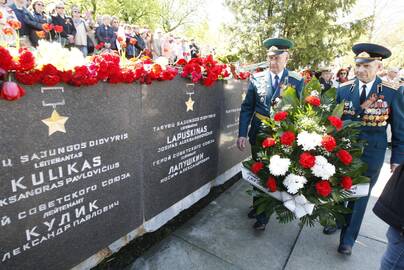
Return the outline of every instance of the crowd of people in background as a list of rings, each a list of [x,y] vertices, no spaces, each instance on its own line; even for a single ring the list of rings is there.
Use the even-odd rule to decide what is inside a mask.
[[[127,59],[144,56],[148,56],[153,59],[164,57],[168,59],[169,63],[174,63],[179,59],[183,58],[187,60],[197,57],[201,54],[201,49],[193,39],[189,40],[170,33],[165,33],[160,29],[153,31],[146,26],[135,25],[120,21],[117,17],[108,15],[100,15],[94,16],[91,11],[82,12],[79,6],[74,5],[68,8],[62,1],[46,4],[41,0],[15,0],[10,3],[6,0],[0,0],[0,25],[2,29],[0,33],[0,39],[8,44],[16,43],[16,31],[7,26],[7,21],[11,19],[18,20],[21,24],[19,31],[19,43],[25,47],[37,47],[40,38],[60,42],[65,48],[76,47],[86,56],[98,51],[114,51],[125,55]],[[308,68],[301,72],[306,79],[317,77],[325,90],[335,87],[353,78],[353,70],[349,67],[336,70],[325,66],[316,72]],[[384,80],[394,84],[404,84],[404,69],[394,68],[384,70],[379,74]],[[208,52],[214,54],[214,48]]]
[[[324,91],[326,91],[333,87],[338,88],[342,84],[354,78],[354,75],[352,67],[341,68],[337,70],[331,67],[320,67],[317,72],[307,68],[301,72],[302,76],[305,78],[306,82],[310,80],[313,76],[318,79]],[[398,86],[404,86],[404,69],[400,69],[396,67],[390,67],[379,72],[378,76],[383,80],[391,84]]]
[[[165,33],[159,28],[154,33],[146,26],[133,25],[119,20],[116,16],[101,15],[94,17],[90,11],[82,12],[79,6],[74,5],[67,8],[63,2],[50,3],[46,6],[44,1],[16,0],[11,4],[6,0],[0,0],[0,9],[1,15],[0,24],[3,30],[0,34],[1,40],[7,40],[8,45],[14,43],[9,38],[14,37],[14,42],[16,38],[15,30],[6,28],[7,21],[11,19],[18,20],[21,24],[18,34],[21,46],[28,47],[38,47],[38,40],[42,38],[59,42],[65,47],[76,47],[86,56],[100,50],[123,52],[128,59],[135,57],[148,56],[152,58],[165,57],[172,63],[181,58],[188,60],[199,56],[201,52],[194,39],[189,40],[169,33]],[[11,30],[15,33],[10,34]]]

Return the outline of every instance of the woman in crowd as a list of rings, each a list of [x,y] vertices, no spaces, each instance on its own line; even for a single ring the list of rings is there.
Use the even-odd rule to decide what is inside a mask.
[[[32,4],[32,13],[34,21],[35,21],[40,24],[48,23],[50,20],[48,16],[46,15],[44,2],[39,0],[40,1],[34,1]],[[37,47],[39,38],[37,32],[39,30],[33,29],[31,28],[30,34],[29,35],[31,42],[34,47]]]
[[[59,1],[56,5],[56,14],[52,17],[52,21],[53,25],[58,26],[62,26],[62,30],[63,30],[57,38],[60,42],[61,42],[62,46],[70,47],[74,46],[75,40],[74,42],[74,38],[76,34],[76,30],[74,26],[72,18],[69,17],[65,15],[65,10],[64,3]]]
[[[156,56],[156,53],[154,49],[154,41],[152,32],[148,29],[145,29],[145,39],[144,37],[146,47],[146,51],[145,55],[150,56],[148,57],[152,58]]]
[[[102,20],[102,24],[98,27],[97,27],[95,36],[98,43],[103,43],[106,49],[116,50],[116,34],[115,34],[113,29],[111,26],[111,17],[108,15],[104,15]]]
[[[94,52],[95,48],[96,41],[95,36],[95,30],[97,26],[92,16],[92,12],[91,11],[87,11],[84,16],[84,19],[86,23],[87,29],[87,35],[88,37],[87,42],[88,54],[92,54]]]
[[[135,51],[135,44],[136,42],[132,34],[132,28],[130,25],[126,24],[125,26],[124,24],[124,31],[125,35],[126,47],[125,55],[127,59],[130,59],[134,57]]]
[[[119,21],[117,17],[113,16],[111,18],[111,26],[114,32],[117,32],[119,29]]]
[[[341,68],[340,71],[339,69],[336,75],[336,78],[334,82],[334,87],[338,88],[340,85],[341,84],[347,81],[348,81],[348,74],[349,70],[345,68]]]
[[[75,29],[76,27],[76,32],[75,36],[74,41],[75,46],[82,52],[85,57],[88,55],[87,32],[88,27],[85,20],[81,17],[81,15],[80,10],[78,6],[72,6],[72,17],[74,25]]]

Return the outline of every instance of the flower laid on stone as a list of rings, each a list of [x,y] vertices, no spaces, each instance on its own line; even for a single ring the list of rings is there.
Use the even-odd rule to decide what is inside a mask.
[[[102,51],[104,44],[100,43],[96,45],[96,49],[100,54],[85,58],[80,50],[76,48],[67,49],[57,42],[50,42],[43,39],[49,31],[54,31],[59,34],[63,31],[63,26],[44,24],[41,31],[35,32],[39,38],[38,45],[32,52],[24,48],[20,49],[11,47],[0,47],[0,69],[14,73],[16,79],[19,83],[28,85],[41,84],[47,86],[53,86],[63,82],[75,86],[86,86],[93,85],[99,82],[118,83],[129,83],[138,82],[142,84],[150,84],[155,81],[173,80],[182,68],[182,77],[190,77],[194,83],[200,82],[207,86],[212,86],[215,81],[230,76],[226,65],[216,62],[211,55],[204,58],[195,58],[188,62],[184,59],[178,62],[178,66],[168,66],[168,60],[157,59],[154,61],[148,57],[143,57],[139,59],[127,60],[114,53],[106,53]],[[14,87],[5,87],[0,97],[7,100],[17,100],[24,95],[22,90],[15,89],[23,89],[20,85],[18,88]],[[17,21],[9,20],[7,28],[11,35],[20,27]],[[16,92],[20,94],[9,95]],[[131,44],[136,42],[132,39]]]

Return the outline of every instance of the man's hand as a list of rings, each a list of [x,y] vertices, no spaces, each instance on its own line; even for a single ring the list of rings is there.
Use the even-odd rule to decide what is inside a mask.
[[[391,173],[394,173],[395,169],[400,165],[398,164],[393,163],[390,165]]]
[[[244,151],[245,147],[246,149],[247,138],[245,137],[239,137],[237,141],[237,146],[240,151]]]

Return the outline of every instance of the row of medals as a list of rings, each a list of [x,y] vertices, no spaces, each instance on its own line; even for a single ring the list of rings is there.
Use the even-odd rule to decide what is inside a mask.
[[[368,126],[385,126],[387,125],[387,121],[389,118],[389,114],[390,110],[387,102],[382,100],[383,99],[379,99],[368,108],[364,110],[364,114],[362,118],[362,121],[363,125]],[[355,115],[355,111],[353,110],[352,109],[352,103],[348,102],[345,103],[345,108],[350,108],[348,109],[344,109],[344,114]]]
[[[370,108],[365,109],[363,118],[362,118],[364,126],[385,126],[387,125],[387,121],[389,118],[389,114],[390,110],[387,102],[382,100],[383,99],[379,99],[374,103],[369,107]]]

